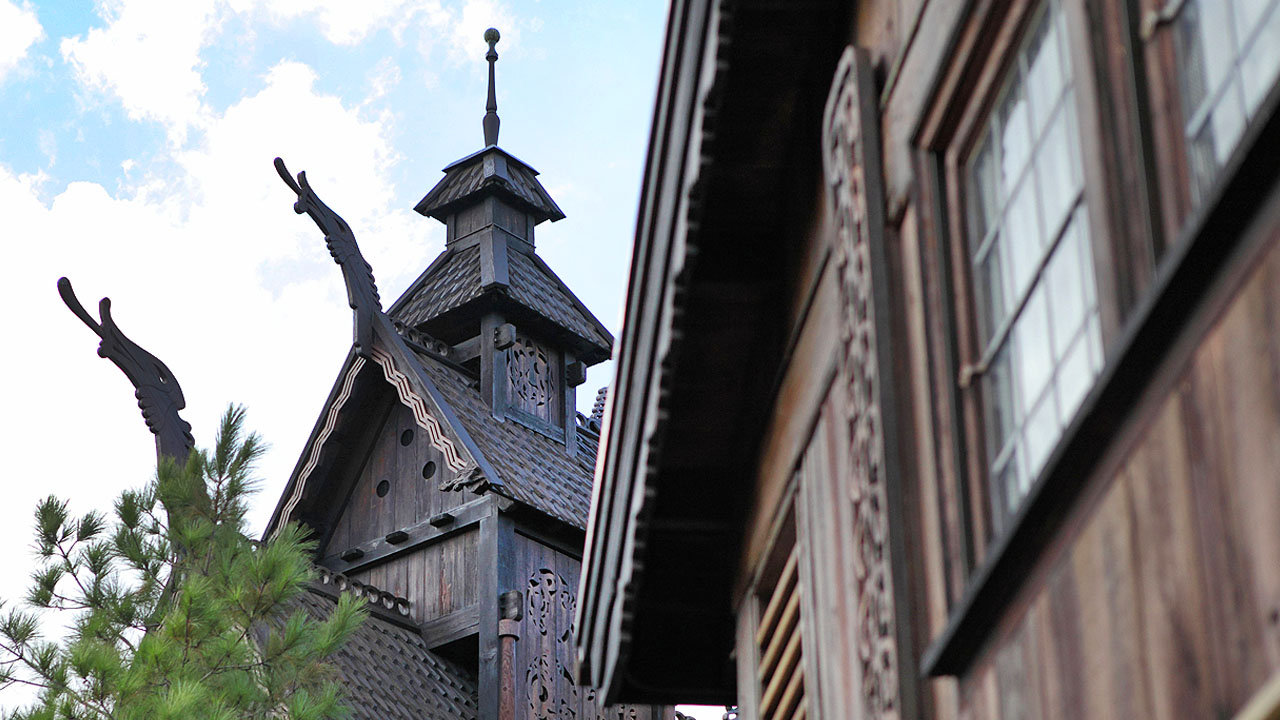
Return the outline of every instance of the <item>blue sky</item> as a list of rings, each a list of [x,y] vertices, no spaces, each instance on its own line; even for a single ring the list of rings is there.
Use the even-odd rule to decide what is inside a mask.
[[[261,528],[287,477],[350,344],[350,317],[340,276],[312,223],[292,212],[292,195],[276,176],[270,161],[280,154],[353,226],[388,303],[443,249],[443,226],[410,211],[452,161],[481,148],[486,74],[484,28],[499,27],[498,95],[502,146],[534,167],[568,219],[539,227],[538,251],[609,327],[617,331],[666,14],[665,3],[588,0],[99,0],[0,0],[0,223],[9,271],[0,287],[0,326],[8,403],[0,427],[0,450],[6,459],[0,531],[8,548],[29,545],[31,512],[38,498],[51,492],[71,498],[76,510],[107,506],[123,488],[141,484],[153,473],[154,451],[123,374],[95,354],[97,338],[65,309],[56,294],[55,279],[67,274],[87,308],[108,294],[121,329],[165,361],[183,385],[198,442],[208,444],[220,413],[230,401],[248,405],[250,422],[272,445],[253,522]],[[0,577],[0,598],[18,596],[27,572],[11,564]],[[607,364],[589,373],[585,403],[609,380]]]

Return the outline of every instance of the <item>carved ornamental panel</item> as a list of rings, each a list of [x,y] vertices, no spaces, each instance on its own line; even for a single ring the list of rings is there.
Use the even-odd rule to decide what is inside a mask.
[[[573,623],[576,606],[579,568],[576,560],[531,541],[528,546],[531,559],[540,559],[530,569],[523,587],[525,606],[520,639],[517,643],[517,681],[522,684],[517,693],[522,696],[517,717],[526,717],[530,720],[658,720],[651,708],[621,705],[601,708],[594,690],[576,685],[572,678],[574,635],[576,628]]]
[[[560,359],[558,354],[543,345],[523,336],[517,336],[514,343],[506,350],[507,395],[509,407],[543,421],[553,426],[559,426],[558,410],[560,406],[559,397],[563,391],[560,375]]]
[[[887,307],[876,307],[886,291],[875,282],[884,279],[882,250],[885,241],[879,160],[878,109],[865,55],[849,46],[841,57],[828,98],[824,120],[823,158],[829,202],[836,230],[834,253],[842,303],[839,389],[845,410],[840,434],[849,458],[848,501],[852,506],[852,547],[844,549],[852,555],[855,644],[862,704],[858,717],[880,720],[902,717],[900,688],[898,635],[891,553],[886,439],[882,416],[885,393],[890,389],[882,384],[880,356],[882,339],[877,334],[877,312],[887,312]]]

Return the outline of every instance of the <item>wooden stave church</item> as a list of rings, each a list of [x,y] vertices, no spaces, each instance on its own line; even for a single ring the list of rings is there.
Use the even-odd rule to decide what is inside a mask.
[[[565,217],[528,165],[499,147],[494,75],[496,30],[488,30],[489,94],[484,124],[485,147],[444,168],[445,176],[414,209],[447,225],[445,250],[385,313],[374,280],[348,225],[311,190],[303,173],[292,179],[279,158],[276,171],[299,196],[293,210],[315,220],[344,276],[355,319],[354,342],[263,534],[267,542],[289,521],[306,525],[318,542],[316,578],[297,602],[316,618],[327,617],[343,591],[367,597],[370,616],[332,658],[344,681],[353,718],[382,719],[656,720],[678,716],[663,706],[603,705],[593,691],[572,680],[572,649],[577,591],[605,389],[600,389],[591,418],[578,414],[576,393],[588,367],[609,358],[614,337],[539,256],[534,247],[534,226]],[[180,387],[168,367],[117,331],[104,299],[101,324],[87,315],[64,278],[58,289],[73,312],[103,339],[98,353],[118,365],[133,383],[160,456],[185,457],[193,445]]]

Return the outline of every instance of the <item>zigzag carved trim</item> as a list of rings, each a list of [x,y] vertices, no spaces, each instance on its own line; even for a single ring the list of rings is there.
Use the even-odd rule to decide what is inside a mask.
[[[280,517],[280,522],[273,535],[277,534],[290,517],[300,499],[307,479],[318,463],[322,448],[335,426],[339,412],[350,396],[355,379],[365,363],[365,358],[357,356],[344,381],[338,396],[330,407],[321,431],[312,447],[306,463],[299,474],[298,481]]]
[[[382,367],[386,380],[395,387],[400,400],[406,406],[412,410],[417,424],[427,432],[431,445],[442,452],[446,465],[455,473],[464,470],[468,464],[459,454],[453,443],[445,436],[438,421],[430,415],[422,398],[413,392],[406,375],[396,368],[390,355],[379,348],[373,348],[372,358]]]

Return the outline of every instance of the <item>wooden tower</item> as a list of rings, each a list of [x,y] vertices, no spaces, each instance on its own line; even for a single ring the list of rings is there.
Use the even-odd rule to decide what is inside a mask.
[[[447,225],[446,249],[385,313],[370,272],[347,225],[315,196],[302,173],[294,180],[277,160],[281,175],[299,196],[294,209],[315,219],[343,272],[355,318],[355,341],[266,531],[269,537],[290,521],[306,524],[319,542],[317,560],[334,586],[356,586],[371,599],[380,618],[416,632],[426,650],[475,688],[478,718],[539,719],[662,718],[672,713],[659,707],[601,707],[593,692],[572,682],[573,618],[600,426],[576,413],[576,388],[585,381],[585,368],[608,358],[613,337],[536,254],[533,229],[540,223],[565,217],[529,166],[497,146],[498,125],[493,74],[497,30],[486,31],[490,69],[484,148],[444,168],[445,176],[415,208]],[[406,708],[377,710],[391,717]]]

